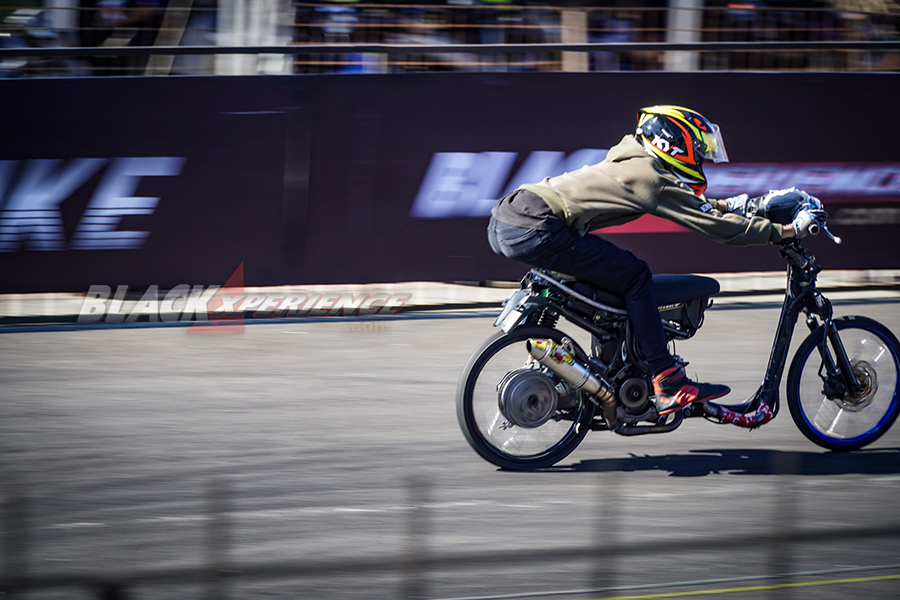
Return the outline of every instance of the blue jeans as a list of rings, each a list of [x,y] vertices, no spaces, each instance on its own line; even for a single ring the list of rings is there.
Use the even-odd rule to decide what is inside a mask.
[[[532,266],[561,272],[585,281],[624,298],[635,336],[641,352],[653,374],[658,374],[676,364],[668,351],[652,283],[652,275],[647,263],[625,250],[600,237],[589,234],[582,237],[552,216],[549,230],[533,229],[515,226],[498,221],[492,217],[488,227],[488,241],[493,251],[497,254]]]

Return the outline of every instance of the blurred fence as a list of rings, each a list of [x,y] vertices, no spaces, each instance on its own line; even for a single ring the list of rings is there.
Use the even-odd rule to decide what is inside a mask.
[[[882,555],[888,563],[794,572],[796,547],[815,543],[821,554],[841,554],[834,545],[853,541],[878,542],[900,542],[900,522],[848,527],[832,523],[814,528],[804,527],[800,514],[797,488],[791,476],[799,464],[772,464],[775,480],[771,518],[754,533],[737,535],[724,523],[710,522],[709,530],[719,530],[719,535],[696,535],[645,540],[629,539],[617,524],[621,514],[621,478],[616,474],[601,480],[601,518],[595,544],[541,547],[512,550],[478,550],[452,553],[435,551],[429,528],[429,516],[434,507],[429,482],[413,478],[407,486],[404,550],[394,555],[342,557],[323,559],[245,563],[235,560],[231,541],[234,516],[229,487],[221,480],[213,480],[208,487],[204,519],[206,564],[123,570],[102,569],[72,572],[35,570],[29,562],[30,505],[22,490],[7,492],[2,517],[6,569],[0,575],[0,595],[15,595],[43,590],[79,590],[101,600],[122,600],[133,597],[136,590],[192,584],[206,587],[200,596],[212,599],[238,597],[231,589],[247,581],[285,581],[393,574],[397,591],[371,590],[380,598],[436,598],[428,580],[436,573],[453,572],[497,571],[511,567],[533,566],[533,577],[539,579],[543,570],[576,569],[584,563],[604,586],[596,588],[534,591],[534,580],[509,582],[503,595],[470,596],[445,600],[487,600],[575,596],[598,593],[610,598],[626,592],[667,590],[671,593],[640,596],[645,598],[747,591],[765,592],[779,598],[790,588],[900,580],[900,574],[848,578],[849,574],[900,572],[894,551]],[[712,565],[716,578],[648,583],[649,576],[630,584],[618,571],[618,559],[645,556],[689,556],[696,553],[739,551],[745,558],[750,551],[767,554],[768,573],[737,572],[725,577]],[[533,591],[514,592],[517,583]],[[679,588],[689,588],[692,592],[675,592]],[[703,563],[695,560],[693,572]]]
[[[755,70],[900,71],[900,6],[888,2],[836,0],[833,5],[795,6],[753,1],[706,6],[699,0],[670,0],[669,5],[585,7],[499,3],[394,4],[384,3],[308,3],[280,0],[150,0],[138,3],[84,0],[0,1],[0,77],[43,76],[207,74],[370,73],[434,71],[640,71]],[[97,49],[92,54],[71,49]]]

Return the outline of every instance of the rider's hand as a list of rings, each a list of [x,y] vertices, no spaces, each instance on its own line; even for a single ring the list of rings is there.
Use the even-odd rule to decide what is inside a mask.
[[[806,210],[822,222],[827,218],[823,205],[818,199],[804,191],[793,188],[779,190],[773,190],[764,196],[747,200],[744,207],[745,216],[759,216],[764,217],[774,222],[786,225],[792,223],[797,217],[801,211]]]
[[[823,220],[827,218],[827,214],[821,201],[817,198],[801,190],[805,200],[803,204],[801,204],[801,208],[809,211],[815,215],[818,218]]]
[[[720,203],[724,203],[724,212],[737,214],[744,217],[749,196],[746,194],[741,194],[739,195],[724,199],[719,201]]]
[[[822,225],[822,216],[825,211],[802,209],[795,217],[790,226],[794,234],[793,236],[783,234],[783,237],[792,237],[803,238],[810,234],[817,234]]]
[[[801,209],[796,218],[800,218],[804,213],[808,214],[811,220],[810,225],[814,222],[820,229],[824,224],[828,217],[823,205],[819,199],[806,193],[801,191],[806,201],[801,205]],[[818,233],[817,229],[814,233]]]

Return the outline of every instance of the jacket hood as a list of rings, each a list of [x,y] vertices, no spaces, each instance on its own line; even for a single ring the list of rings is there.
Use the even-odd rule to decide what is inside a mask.
[[[634,135],[625,135],[620,143],[610,149],[605,160],[612,162],[617,162],[637,158],[646,158],[652,161],[657,160],[648,153]]]

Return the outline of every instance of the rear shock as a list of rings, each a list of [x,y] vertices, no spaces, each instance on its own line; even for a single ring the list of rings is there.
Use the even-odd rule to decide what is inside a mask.
[[[557,312],[550,310],[543,310],[538,320],[537,325],[555,328],[560,316]]]

